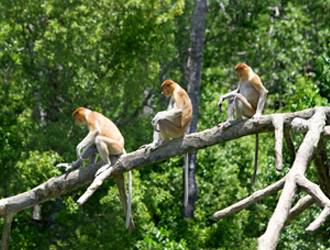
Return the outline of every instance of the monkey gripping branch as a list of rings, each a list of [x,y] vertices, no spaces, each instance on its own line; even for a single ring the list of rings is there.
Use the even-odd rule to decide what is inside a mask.
[[[329,166],[323,142],[324,139],[330,140],[330,126],[326,126],[330,121],[330,108],[324,107],[317,107],[293,113],[267,115],[261,116],[258,123],[254,123],[251,118],[224,130],[221,126],[216,126],[198,133],[194,133],[172,141],[164,146],[154,151],[140,149],[111,161],[116,163],[94,179],[94,175],[102,163],[96,163],[74,171],[65,173],[55,177],[29,191],[0,200],[0,217],[5,217],[5,224],[3,230],[1,249],[7,249],[10,241],[10,229],[14,213],[34,206],[86,185],[92,184],[86,192],[78,201],[79,205],[83,204],[107,178],[116,177],[124,172],[141,168],[150,164],[168,159],[172,157],[252,134],[262,133],[275,131],[275,139],[276,169],[282,169],[282,142],[284,136],[293,163],[291,169],[282,179],[267,187],[254,193],[241,201],[215,213],[212,218],[217,221],[254,203],[282,189],[282,193],[278,201],[277,206],[264,234],[259,238],[258,249],[276,249],[281,232],[284,226],[317,201],[323,208],[321,214],[306,228],[307,232],[312,233],[330,216],[330,189]],[[313,155],[319,178],[319,185],[313,183],[304,176]],[[289,130],[306,134],[296,154]],[[294,199],[300,188],[308,194],[299,200],[293,208]]]

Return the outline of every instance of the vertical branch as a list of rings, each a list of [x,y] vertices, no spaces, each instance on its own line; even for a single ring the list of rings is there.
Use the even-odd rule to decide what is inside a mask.
[[[286,143],[288,150],[291,162],[291,166],[292,165],[294,161],[296,156],[296,152],[292,137],[290,131],[290,129],[289,128],[285,128],[284,131],[284,135],[286,142]]]
[[[1,250],[6,250],[8,249],[11,238],[11,228],[12,222],[14,215],[14,213],[10,214],[5,217],[5,221],[3,231],[1,245]]]
[[[269,222],[265,233],[258,239],[258,250],[275,250],[279,240],[280,234],[286,223],[292,205],[296,196],[298,187],[297,182],[300,178],[304,177],[304,175],[319,141],[322,130],[325,124],[325,114],[322,108],[316,108],[316,112],[308,122],[302,119],[294,119],[291,124],[294,127],[300,128],[305,127],[309,128],[309,129],[297,153],[297,156],[291,169],[287,175],[287,180],[275,210]]]
[[[188,68],[189,74],[188,90],[188,94],[192,102],[193,107],[193,111],[191,123],[189,127],[189,133],[197,132],[197,123],[199,111],[199,96],[200,92],[201,72],[201,67],[203,58],[204,38],[206,15],[208,11],[208,7],[209,5],[208,0],[194,0],[194,8],[191,38],[191,49]],[[195,202],[197,195],[197,184],[195,179],[195,175],[196,157],[197,151],[188,154],[188,167],[189,171],[188,176],[189,187],[188,198],[188,206],[185,208],[183,205],[182,212],[182,217],[185,218],[190,217],[191,219],[194,215]]]
[[[276,139],[275,146],[275,155],[276,159],[275,164],[276,168],[278,171],[282,171],[283,169],[283,157],[282,153],[283,145],[283,121],[284,123],[283,115],[281,114],[273,114],[272,117],[272,121],[275,128],[275,141]]]
[[[329,168],[330,170],[327,154],[325,149],[324,140],[320,140],[316,149],[315,152],[313,160],[317,169],[318,179],[321,190],[323,191],[328,198],[330,198],[330,183]]]

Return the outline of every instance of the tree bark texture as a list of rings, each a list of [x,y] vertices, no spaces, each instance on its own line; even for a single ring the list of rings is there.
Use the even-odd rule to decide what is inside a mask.
[[[246,207],[284,187],[274,213],[268,224],[267,231],[258,239],[259,249],[275,249],[281,232],[286,223],[316,201],[324,208],[320,215],[306,230],[312,234],[326,219],[330,214],[330,199],[325,195],[326,190],[311,182],[304,175],[314,152],[320,152],[325,153],[319,140],[330,139],[330,126],[324,126],[330,123],[330,107],[319,107],[293,113],[282,114],[284,129],[292,129],[298,132],[305,133],[305,137],[297,152],[292,168],[284,178],[264,189],[256,192],[251,196],[243,200],[238,204],[227,208],[225,215],[213,219],[217,220]],[[120,157],[112,167],[112,171],[105,171],[99,176],[103,180],[121,175],[125,172],[130,171],[183,154],[248,135],[275,131],[274,115],[265,115],[260,117],[259,122],[255,124],[252,119],[243,121],[226,129],[221,126],[216,126],[198,133],[193,133],[171,141],[167,144],[153,151],[149,149],[140,149]],[[29,191],[0,200],[0,217],[10,218],[15,213],[27,208],[31,207],[92,183],[96,172],[103,162],[99,162],[55,177]],[[292,205],[298,189],[304,190],[310,197],[301,199],[292,209]],[[328,167],[323,154],[321,160],[323,168]],[[7,230],[10,223],[8,222],[3,235],[10,235]],[[322,174],[324,179],[330,176]]]
[[[191,38],[191,48],[190,57],[188,61],[189,80],[188,85],[188,94],[192,102],[193,107],[193,111],[192,118],[189,129],[189,133],[197,132],[197,125],[199,110],[199,100],[201,77],[201,68],[203,57],[204,40],[205,26],[206,15],[208,10],[208,0],[194,0],[194,8]],[[188,154],[188,167],[189,171],[188,176],[188,203],[187,207],[182,206],[182,218],[193,218],[194,214],[195,204],[196,199],[198,190],[195,175],[197,152],[198,151],[194,151]],[[183,177],[184,175],[184,167],[183,169]]]

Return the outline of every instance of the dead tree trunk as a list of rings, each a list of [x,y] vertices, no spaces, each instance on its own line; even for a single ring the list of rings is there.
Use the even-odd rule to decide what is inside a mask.
[[[221,127],[216,126],[199,133],[193,133],[181,138],[173,140],[164,146],[153,151],[141,149],[120,157],[112,167],[94,179],[94,174],[102,164],[101,162],[55,177],[29,191],[0,200],[0,216],[5,218],[5,223],[2,240],[2,249],[7,249],[10,239],[10,228],[12,219],[15,213],[51,199],[91,183],[93,188],[88,190],[88,195],[82,195],[84,203],[102,183],[105,179],[121,175],[125,172],[136,169],[186,153],[252,134],[276,131],[276,138],[282,141],[283,136],[277,133],[285,133],[286,142],[290,141],[288,134],[288,129],[292,129],[297,132],[304,133],[305,137],[294,159],[293,166],[285,177],[262,190],[258,190],[250,196],[241,201],[215,213],[212,218],[217,221],[252,204],[282,189],[283,190],[274,213],[268,224],[266,232],[258,240],[258,249],[275,249],[281,232],[284,226],[306,209],[316,202],[322,205],[324,209],[315,221],[305,230],[311,234],[330,216],[330,201],[327,196],[329,179],[328,164],[321,139],[330,140],[330,126],[324,126],[330,123],[330,107],[319,107],[298,112],[285,114],[267,115],[261,117],[258,124],[254,123],[250,118],[225,130]],[[305,172],[314,153],[318,154],[314,159],[319,163],[318,172],[320,179],[320,186],[311,182],[304,176]],[[292,204],[299,189],[304,190],[308,195],[300,199],[293,208]],[[281,157],[282,147],[281,142],[276,142],[276,157]],[[279,169],[280,167],[281,159],[277,159]]]
[[[189,96],[192,101],[193,109],[193,113],[192,118],[189,129],[189,133],[197,132],[197,123],[199,111],[199,96],[200,92],[201,72],[201,66],[203,57],[204,39],[205,24],[206,16],[208,9],[208,0],[194,0],[194,8],[192,29],[191,40],[191,47],[190,56],[188,60],[188,65],[187,65],[189,74],[188,91]],[[198,190],[195,175],[197,152],[198,151],[194,151],[188,154],[188,167],[189,171],[188,176],[188,184],[189,188],[188,197],[188,205],[186,208],[182,205],[182,218],[193,218],[194,214],[195,204]],[[184,175],[184,167],[183,169],[183,177]],[[183,187],[185,184],[183,182]]]

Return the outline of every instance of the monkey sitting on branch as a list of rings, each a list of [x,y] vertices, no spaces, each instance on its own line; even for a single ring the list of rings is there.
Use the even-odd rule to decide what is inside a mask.
[[[243,120],[242,116],[254,119],[254,122],[258,122],[260,116],[263,110],[267,95],[268,91],[263,85],[259,77],[249,66],[244,63],[239,63],[235,68],[236,72],[235,76],[240,79],[237,89],[233,91],[221,96],[219,100],[218,106],[220,111],[223,112],[221,108],[223,100],[229,99],[228,106],[227,121],[223,124],[218,124],[218,126],[223,126],[224,130],[225,129],[242,121]],[[258,150],[258,133],[256,135],[255,162],[252,182],[252,186],[254,184],[257,170]],[[233,119],[235,110],[236,112],[236,120]]]
[[[141,148],[150,148],[152,151],[164,145],[168,142],[170,138],[178,138],[183,137],[187,128],[190,123],[192,116],[192,106],[191,101],[186,91],[182,88],[178,84],[171,80],[167,80],[162,83],[161,87],[163,88],[162,94],[166,96],[171,96],[168,106],[167,111],[162,111],[156,114],[152,121],[152,125],[154,129],[153,142],[150,144],[142,146]],[[187,207],[188,201],[188,154],[185,154],[185,187],[184,206]]]
[[[104,163],[104,165],[96,172],[95,176],[100,175],[105,170],[111,166],[110,156],[125,155],[126,153],[124,146],[124,139],[118,128],[111,120],[99,113],[80,106],[72,113],[75,118],[75,124],[83,124],[87,123],[89,131],[88,135],[79,143],[76,149],[78,160],[74,163],[61,163],[56,166],[58,168],[65,167],[67,171],[73,168],[80,168],[83,162],[90,157],[90,165],[96,162],[98,154],[100,155]],[[131,171],[128,172],[129,178],[129,191],[128,206],[126,200],[121,202],[127,207],[126,224],[127,229],[129,225],[131,216],[131,203],[132,189],[131,191],[132,182]],[[126,195],[126,189],[118,191]],[[87,146],[82,154],[81,149],[85,147]]]

